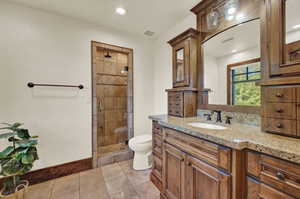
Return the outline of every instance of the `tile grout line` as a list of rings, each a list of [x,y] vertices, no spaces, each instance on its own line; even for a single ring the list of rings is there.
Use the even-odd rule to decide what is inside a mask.
[[[129,183],[132,187],[134,190],[134,191],[138,197],[140,199],[141,199],[140,195],[136,190],[136,189],[131,181],[129,180],[128,175],[124,170],[123,167],[121,167],[118,163],[118,165],[121,169],[123,173],[126,177]],[[133,169],[131,167],[130,165],[130,169]]]
[[[81,199],[81,191],[80,186],[81,188],[80,184],[81,186],[81,175],[79,172],[78,186],[79,199]]]
[[[49,199],[53,199],[53,193],[56,180],[53,180],[51,184],[50,192],[49,195]]]

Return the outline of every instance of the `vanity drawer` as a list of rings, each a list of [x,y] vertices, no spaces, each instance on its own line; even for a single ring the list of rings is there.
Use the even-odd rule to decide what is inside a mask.
[[[269,156],[251,152],[247,152],[248,169],[247,169],[249,174],[258,178],[262,182],[284,192],[288,193],[293,196],[299,198],[300,194],[300,165],[295,164],[276,158],[271,157]]]
[[[183,100],[183,94],[185,93],[181,92],[168,92],[168,101],[171,102],[182,102]]]
[[[271,132],[276,133],[288,135],[293,136],[297,136],[297,121],[295,120],[286,120],[280,119],[266,118],[262,118],[262,127],[263,131]]]
[[[265,101],[270,102],[295,102],[297,101],[297,97],[296,88],[290,87],[268,87],[266,88],[262,88],[264,89],[265,97]]]
[[[154,135],[153,136],[153,153],[158,155],[161,156],[162,154],[162,138],[160,136]]]
[[[163,140],[168,143],[187,153],[191,154],[191,155],[212,165],[223,169],[229,171],[230,171],[231,167],[231,149],[226,147],[220,146],[216,144],[197,138],[184,134],[184,133],[173,130],[172,129],[164,128],[163,133]]]
[[[183,106],[178,107],[174,106],[169,106],[168,109],[168,114],[174,116],[183,117]]]
[[[297,114],[296,113],[296,104],[294,103],[266,103],[264,107],[264,116],[266,117],[282,119],[296,119]]]

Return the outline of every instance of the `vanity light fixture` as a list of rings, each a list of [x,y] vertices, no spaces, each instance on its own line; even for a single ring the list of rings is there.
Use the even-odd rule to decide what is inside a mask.
[[[117,14],[121,15],[125,15],[126,14],[126,10],[124,8],[120,7],[117,7],[119,8],[115,8],[117,9],[115,10]]]
[[[231,0],[227,2],[224,6],[224,11],[225,19],[229,21],[233,20],[237,11],[238,11],[239,5],[239,0]]]
[[[293,29],[299,29],[300,28],[300,24],[293,26]]]

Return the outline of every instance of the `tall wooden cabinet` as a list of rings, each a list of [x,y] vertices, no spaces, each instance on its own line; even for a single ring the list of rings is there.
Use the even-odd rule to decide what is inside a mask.
[[[198,34],[199,34],[197,30],[191,28],[176,37],[168,42],[172,47],[173,56],[172,54],[173,70],[173,89],[167,89],[168,95],[168,114],[173,116],[182,117],[187,117],[196,116],[197,104],[197,89],[198,61],[197,63]]]

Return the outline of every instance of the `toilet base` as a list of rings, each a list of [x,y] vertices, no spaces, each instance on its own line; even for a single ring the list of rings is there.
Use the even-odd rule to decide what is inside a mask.
[[[143,170],[150,169],[152,166],[152,160],[151,156],[152,156],[151,152],[149,153],[139,153],[135,152],[133,162],[133,169],[136,170]]]

